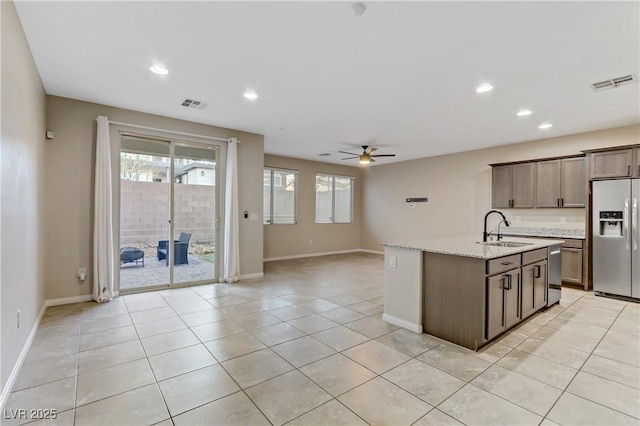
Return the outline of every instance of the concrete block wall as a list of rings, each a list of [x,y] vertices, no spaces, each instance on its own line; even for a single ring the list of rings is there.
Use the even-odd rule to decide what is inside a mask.
[[[168,239],[169,225],[169,202],[170,188],[169,183],[157,182],[144,182],[121,180],[121,246],[134,245],[144,243],[150,246],[155,246],[159,240]],[[180,232],[188,232],[192,234],[190,244],[196,244],[213,245],[215,233],[215,186],[200,185],[176,184],[174,188],[175,194],[175,205],[174,209],[176,239]]]

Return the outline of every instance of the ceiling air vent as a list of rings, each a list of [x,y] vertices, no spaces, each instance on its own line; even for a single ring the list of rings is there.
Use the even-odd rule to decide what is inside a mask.
[[[637,83],[637,79],[634,74],[630,74],[620,77],[611,79],[598,82],[591,85],[594,91],[600,91],[619,87],[620,86]]]
[[[184,107],[196,109],[201,110],[203,110],[207,108],[208,104],[204,102],[187,98],[180,104]]]

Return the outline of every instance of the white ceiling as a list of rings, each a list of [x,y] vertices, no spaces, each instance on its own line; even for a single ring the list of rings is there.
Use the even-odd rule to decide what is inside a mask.
[[[640,2],[366,2],[366,13],[356,17],[349,2],[17,2],[16,6],[47,93],[263,134],[267,153],[353,165],[357,160],[342,161],[338,150],[357,150],[363,143],[380,147],[378,153],[396,152],[397,158],[380,159],[377,164],[640,123],[640,84],[594,93],[589,84],[640,71]],[[179,104],[187,96],[210,103],[206,110],[186,109]],[[161,78],[148,70],[154,62],[164,64],[171,73]],[[474,88],[487,81],[496,88],[490,93],[478,95]],[[252,102],[242,98],[246,89],[257,91],[259,98]],[[534,113],[525,119],[516,117],[517,110],[527,107]],[[547,120],[554,126],[542,131],[537,126]],[[330,157],[317,157],[325,151]]]

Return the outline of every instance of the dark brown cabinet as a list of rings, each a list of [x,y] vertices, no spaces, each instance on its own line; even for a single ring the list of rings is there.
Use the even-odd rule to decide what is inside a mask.
[[[495,208],[534,208],[534,195],[535,171],[534,162],[501,166],[496,166],[492,168],[492,206]]]
[[[584,157],[578,158],[563,159],[561,162],[562,167],[561,176],[561,207],[571,207],[569,208],[585,207],[586,203],[587,193],[586,161]]]
[[[590,177],[594,179],[624,177],[630,177],[635,175],[637,167],[634,161],[634,149],[625,149],[596,152],[592,152],[590,155],[591,172]]]
[[[585,158],[571,158],[537,162],[536,185],[536,207],[543,208],[572,207],[585,207],[587,182],[586,175]]]
[[[563,247],[561,252],[562,264],[562,281],[582,285],[583,283],[583,248],[573,248]]]
[[[487,278],[487,303],[486,338],[491,339],[516,324],[520,321],[519,299],[520,289],[520,268],[495,275]]]
[[[512,166],[497,166],[492,168],[492,204],[494,208],[511,208],[512,184]]]
[[[541,261],[530,265],[523,266],[522,271],[521,319],[525,319],[547,304],[547,261]]]

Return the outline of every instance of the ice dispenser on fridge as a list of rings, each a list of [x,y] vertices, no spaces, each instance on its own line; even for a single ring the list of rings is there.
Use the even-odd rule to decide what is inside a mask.
[[[599,211],[599,231],[598,235],[605,237],[614,237],[623,238],[623,211]]]

